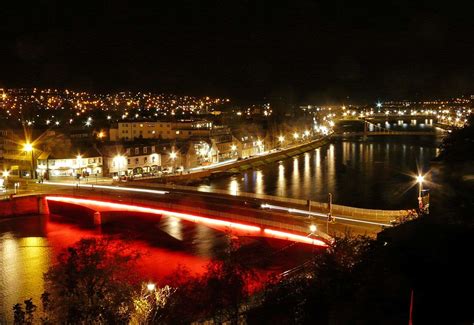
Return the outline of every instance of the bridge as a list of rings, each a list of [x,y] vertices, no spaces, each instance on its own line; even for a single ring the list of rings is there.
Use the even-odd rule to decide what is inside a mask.
[[[394,131],[373,123],[377,119],[371,118],[363,118],[358,120],[364,123],[364,131],[358,131],[340,132],[332,134],[331,137],[337,137],[368,136],[437,136],[438,133],[431,131]],[[367,125],[372,125],[374,130],[369,130]],[[411,119],[412,116],[405,116],[404,119]],[[415,117],[421,118],[424,116],[413,116],[414,119]],[[427,117],[424,118],[429,118],[429,116]]]
[[[436,136],[437,134],[438,133],[427,131],[371,131],[363,132],[365,131],[362,131],[358,132],[350,132],[336,133],[331,136],[334,137],[340,137],[361,136]]]
[[[157,184],[155,188],[132,187],[85,184],[78,185],[70,183],[46,183],[32,185],[30,192],[11,199],[10,214],[8,208],[2,208],[8,217],[21,207],[26,208],[31,205],[19,200],[40,197],[41,202],[40,207],[58,215],[74,215],[79,218],[84,217],[99,226],[117,218],[133,218],[137,217],[156,218],[169,217],[200,224],[238,236],[250,236],[274,238],[325,247],[332,239],[331,235],[342,233],[349,229],[355,234],[376,235],[382,228],[391,226],[390,221],[407,215],[407,210],[379,210],[356,208],[334,204],[329,208],[328,203],[243,192],[233,193],[223,190],[204,192],[195,187]],[[332,211],[333,220],[328,220],[328,211]],[[33,210],[28,213],[40,213]]]
[[[150,204],[146,205],[142,204],[127,204],[115,202],[114,200],[101,200],[75,196],[53,195],[47,195],[45,198],[50,212],[60,212],[64,214],[68,207],[73,210],[78,206],[88,209],[92,212],[93,216],[94,225],[99,226],[113,218],[119,218],[124,215],[132,213],[140,213],[160,217],[168,217],[204,225],[211,228],[238,236],[250,236],[274,238],[323,247],[327,247],[332,238],[317,231],[311,231],[305,223],[299,222],[294,222],[274,221],[263,218],[256,218],[224,212],[217,213],[213,213],[209,210],[185,208],[185,213],[182,208],[174,210],[164,208],[160,205]]]

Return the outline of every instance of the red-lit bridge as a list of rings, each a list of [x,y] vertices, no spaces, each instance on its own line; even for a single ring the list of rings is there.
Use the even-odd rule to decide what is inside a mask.
[[[196,187],[156,184],[152,187],[108,186],[110,185],[59,183],[46,182],[42,184],[31,184],[21,195],[48,197],[42,204],[46,207],[51,206],[51,212],[60,215],[71,215],[80,216],[84,214],[95,215],[97,224],[106,223],[112,217],[118,216],[129,217],[143,213],[148,218],[167,216],[204,224],[222,231],[230,231],[236,235],[272,237],[305,243],[318,245],[330,242],[332,238],[327,234],[343,233],[348,229],[355,234],[376,235],[383,227],[390,226],[390,221],[406,215],[407,210],[378,210],[357,208],[333,204],[331,209],[333,220],[328,223],[328,203],[242,192],[235,193],[223,190],[203,191]],[[12,200],[12,212],[5,215],[12,214],[25,204]]]
[[[120,203],[110,200],[105,201],[101,200],[75,196],[55,195],[45,195],[49,208],[53,213],[60,203],[63,209],[65,205],[73,209],[77,205],[91,210],[94,214],[94,224],[99,225],[104,222],[103,216],[111,212],[131,213],[130,212],[176,218],[190,222],[206,225],[211,228],[230,233],[237,236],[255,236],[281,239],[318,246],[326,247],[331,237],[317,231],[311,233],[307,226],[297,222],[287,223],[281,221],[277,222],[262,218],[256,218],[222,212],[215,213],[210,210],[196,209],[185,208],[187,212],[168,209],[153,205],[131,204]],[[190,212],[189,210],[198,210],[197,213]]]

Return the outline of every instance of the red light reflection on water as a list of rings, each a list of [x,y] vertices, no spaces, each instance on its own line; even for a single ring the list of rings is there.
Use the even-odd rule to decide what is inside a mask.
[[[127,240],[126,243],[128,247],[141,253],[136,270],[144,281],[152,280],[158,282],[171,274],[180,266],[187,268],[192,274],[201,274],[205,272],[206,265],[210,262],[210,258],[194,256],[189,253],[177,251],[172,251],[164,248],[156,247],[152,247],[145,242],[133,240]],[[47,227],[47,237],[52,249],[54,258],[64,249],[71,246],[82,238],[93,237],[102,237],[102,235],[92,230],[81,229],[73,225],[54,222],[48,222]]]

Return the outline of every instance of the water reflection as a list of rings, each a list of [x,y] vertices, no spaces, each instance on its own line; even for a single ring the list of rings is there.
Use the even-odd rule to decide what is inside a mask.
[[[285,172],[285,168],[283,163],[279,163],[278,168],[277,188],[276,193],[280,196],[286,196],[286,185]]]
[[[410,208],[416,205],[411,196],[416,197],[416,193],[408,192],[402,195],[400,193],[410,186],[411,179],[405,175],[417,170],[417,163],[427,171],[430,159],[436,155],[437,138],[429,137],[412,137],[374,138],[367,141],[340,141],[290,159],[262,167],[257,171],[244,172],[242,176],[244,180],[251,176],[255,178],[254,182],[243,182],[240,187],[240,191],[261,193],[322,201],[326,201],[329,191],[333,194],[334,202],[354,206],[374,208]],[[227,188],[234,183],[233,178],[223,178],[211,181],[211,188]]]
[[[237,195],[237,194],[239,190],[239,185],[238,181],[234,178],[234,180],[233,178],[229,184],[229,190],[232,195]]]

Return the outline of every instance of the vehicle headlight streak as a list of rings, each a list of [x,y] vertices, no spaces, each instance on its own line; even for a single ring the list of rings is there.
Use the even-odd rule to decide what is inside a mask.
[[[269,209],[285,211],[291,213],[314,216],[322,218],[327,219],[328,215],[324,213],[315,212],[311,211],[304,210],[279,206],[263,203],[260,208],[265,208]],[[382,223],[363,220],[344,217],[338,216],[333,216],[335,215],[331,216],[336,220],[341,220],[353,222],[357,223],[361,223],[374,225],[381,226],[390,227],[393,225]]]
[[[169,216],[193,222],[224,227],[246,231],[254,234],[263,233],[271,237],[324,247],[329,246],[324,241],[305,236],[294,234],[288,232],[269,229],[256,226],[247,225],[240,223],[217,219],[210,218],[184,213],[176,212],[155,208],[142,207],[128,204],[101,201],[88,199],[58,196],[46,196],[46,200],[60,202],[96,207],[101,207],[108,211],[130,211]]]

